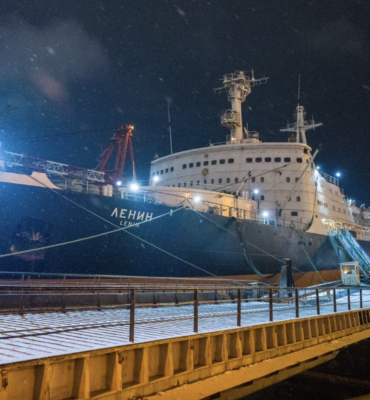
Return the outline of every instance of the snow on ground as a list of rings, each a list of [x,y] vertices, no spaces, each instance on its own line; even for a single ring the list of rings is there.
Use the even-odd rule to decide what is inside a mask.
[[[106,310],[99,311],[73,311],[65,313],[55,312],[19,315],[11,314],[0,316],[0,365],[39,358],[93,350],[95,349],[129,345],[129,310],[123,309]],[[193,306],[156,306],[135,309],[135,343],[147,342],[161,339],[193,335]],[[204,304],[199,305],[199,333],[205,333],[237,328],[237,302],[232,303]],[[242,327],[269,323],[269,303],[262,301],[242,302]],[[289,304],[273,303],[273,321],[279,321],[288,320],[296,318],[294,297]],[[310,295],[300,299],[300,317],[303,318],[317,315],[315,294]],[[332,292],[324,292],[320,297],[320,315],[333,314],[333,303]],[[337,312],[348,311],[348,299],[346,291],[337,290]],[[352,311],[360,308],[360,295],[358,290],[352,289],[350,298]],[[370,308],[370,293],[363,292],[363,308]]]

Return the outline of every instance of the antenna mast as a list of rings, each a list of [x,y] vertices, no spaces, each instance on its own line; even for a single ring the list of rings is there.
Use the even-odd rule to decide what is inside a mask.
[[[172,143],[172,134],[171,125],[170,110],[170,106],[171,98],[167,96],[166,95],[165,99],[167,103],[168,119],[169,139],[170,137],[170,154],[173,154]]]
[[[296,121],[292,123],[288,123],[286,128],[279,129],[282,132],[296,132],[296,137],[295,141],[298,143],[302,143],[307,144],[306,135],[306,131],[314,129],[318,127],[322,126],[322,123],[315,123],[313,118],[309,121],[305,121],[305,116],[304,107],[299,105],[300,97],[300,76],[299,74],[298,85],[298,104],[296,108],[296,114],[295,112]]]
[[[231,142],[243,140],[242,117],[242,111],[241,104],[245,101],[247,96],[251,93],[251,88],[255,86],[263,84],[267,82],[268,78],[264,77],[259,79],[254,79],[254,72],[252,69],[251,74],[251,78],[243,71],[236,71],[233,73],[224,75],[222,79],[224,86],[214,89],[216,94],[223,92],[227,92],[229,101],[231,102],[231,109],[225,111],[225,112],[221,117],[221,125],[230,129],[231,133],[230,138]]]

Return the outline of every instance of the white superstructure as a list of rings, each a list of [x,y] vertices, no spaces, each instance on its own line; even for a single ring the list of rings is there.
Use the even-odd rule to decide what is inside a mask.
[[[314,162],[315,155],[307,144],[305,132],[322,125],[312,121],[307,122],[304,117],[304,107],[299,105],[296,110],[296,121],[281,130],[293,133],[287,142],[263,143],[258,139],[258,132],[241,131],[241,103],[250,92],[251,83],[256,81],[248,78],[244,72],[237,72],[223,77],[224,87],[218,90],[227,89],[228,97],[232,104],[232,110],[226,111],[221,120],[222,126],[228,126],[231,132],[226,142],[203,148],[194,149],[170,155],[154,160],[151,165],[150,180],[160,191],[165,186],[184,191],[214,191],[238,197],[243,196],[255,201],[258,218],[262,216],[270,221],[292,221],[314,233],[327,234],[327,226],[330,221],[356,232],[357,238],[363,240],[370,240],[370,231],[366,227],[355,222],[351,207],[339,185],[339,180],[316,169]],[[156,184],[153,179],[159,180]]]

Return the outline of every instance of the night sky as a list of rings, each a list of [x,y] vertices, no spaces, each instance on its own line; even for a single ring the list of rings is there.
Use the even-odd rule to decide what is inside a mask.
[[[176,152],[225,140],[228,131],[220,126],[219,112],[230,107],[225,95],[215,95],[212,89],[219,86],[222,74],[254,68],[256,77],[269,76],[268,84],[255,88],[244,104],[244,122],[249,122],[249,129],[258,131],[264,141],[285,141],[288,135],[278,131],[292,115],[297,103],[297,80],[301,74],[301,102],[310,117],[324,124],[322,128],[308,132],[308,141],[313,149],[321,148],[316,161],[327,174],[342,173],[341,185],[348,195],[357,199],[357,206],[364,202],[370,206],[369,126],[370,122],[370,74],[369,69],[370,1],[272,1],[226,0],[222,1],[162,0],[113,0],[97,1],[47,0],[29,1],[19,0],[12,2],[1,1],[0,22],[0,132],[3,149],[94,169],[102,146],[106,146],[116,126],[129,123],[135,125],[134,149],[140,179],[147,179],[151,160],[156,153],[161,157],[169,153],[166,96],[172,99],[171,111],[173,135],[173,147]]]

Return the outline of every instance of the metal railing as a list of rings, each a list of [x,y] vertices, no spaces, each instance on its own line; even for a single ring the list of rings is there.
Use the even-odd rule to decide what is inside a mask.
[[[194,286],[172,286],[150,287],[144,286],[118,287],[114,285],[94,285],[74,286],[68,285],[28,286],[3,283],[0,287],[0,313],[15,313],[22,314],[31,312],[56,311],[64,313],[83,309],[98,310],[117,308],[123,309],[122,318],[118,321],[106,321],[107,324],[113,323],[120,326],[128,326],[130,343],[135,341],[135,328],[139,325],[186,321],[192,324],[192,329],[195,334],[201,330],[203,321],[219,322],[220,330],[225,329],[225,322],[222,318],[227,318],[227,328],[262,324],[282,320],[286,320],[331,314],[350,310],[370,308],[370,287],[336,287],[292,288],[257,286],[208,286],[204,287]],[[119,305],[110,303],[105,300],[109,296],[120,297],[124,300]],[[48,305],[37,308],[34,304],[43,297]],[[81,299],[85,301],[88,296],[94,300],[87,305],[83,305]],[[56,304],[51,308],[52,299],[56,299]],[[152,314],[155,308],[156,316]],[[27,303],[33,306],[27,307]],[[81,328],[76,326],[76,330]]]

